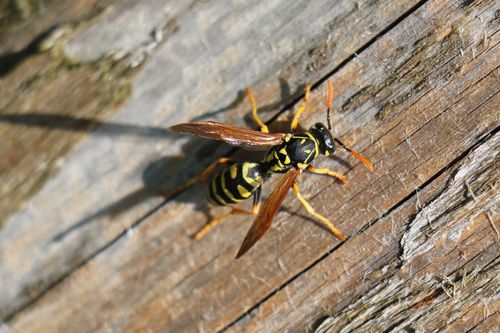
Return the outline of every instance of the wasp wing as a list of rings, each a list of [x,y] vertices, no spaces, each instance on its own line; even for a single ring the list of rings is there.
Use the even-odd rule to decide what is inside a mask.
[[[175,132],[190,134],[203,138],[223,141],[231,145],[249,150],[267,150],[272,146],[279,145],[283,140],[285,134],[281,133],[265,133],[258,131],[210,121],[201,121],[199,122],[185,123],[172,126],[168,129]]]
[[[264,203],[257,216],[250,228],[236,257],[239,258],[249,250],[268,230],[274,217],[277,213],[283,202],[289,190],[293,185],[301,172],[299,169],[291,169],[284,175],[277,185],[275,189]]]

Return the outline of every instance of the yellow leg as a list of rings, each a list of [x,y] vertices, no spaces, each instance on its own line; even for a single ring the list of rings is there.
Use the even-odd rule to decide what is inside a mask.
[[[260,127],[261,132],[268,133],[269,133],[268,127],[267,127],[257,114],[257,106],[254,98],[250,88],[246,89],[245,94],[252,106],[252,113],[253,119]]]
[[[256,216],[259,212],[260,208],[261,196],[261,187],[259,186],[254,194],[254,200],[252,210],[251,212],[247,212],[247,211],[232,207],[231,211],[218,217],[213,219],[203,226],[194,236],[195,240],[200,240],[204,235],[216,225],[219,224],[223,220],[232,215],[240,214],[241,215],[252,215]]]
[[[311,215],[324,225],[340,240],[345,240],[345,237],[342,232],[339,231],[328,219],[317,213],[315,211],[309,203],[304,199],[300,193],[299,186],[295,183],[293,186],[293,190],[295,194],[299,200],[303,205],[309,214]]]
[[[298,122],[299,118],[301,115],[305,110],[306,103],[309,98],[310,93],[310,89],[311,87],[309,83],[307,83],[305,89],[305,95],[303,100],[299,108],[295,114],[292,120],[291,129],[293,133],[296,130],[298,126]]]
[[[224,157],[220,158],[203,171],[199,176],[194,177],[190,179],[182,185],[174,188],[170,190],[160,193],[160,195],[166,197],[175,194],[184,190],[188,188],[198,182],[207,179],[217,166],[227,164],[231,161],[229,158]]]
[[[259,207],[259,205],[253,207],[255,208],[250,212],[236,208],[232,207],[231,211],[218,217],[213,219],[206,224],[193,236],[195,240],[201,240],[205,234],[215,226],[225,219],[231,216],[232,215],[257,215]]]
[[[347,184],[348,182],[347,178],[341,174],[330,170],[328,169],[316,169],[312,166],[310,164],[307,168],[308,171],[312,173],[328,175],[337,179],[343,183],[343,184]]]

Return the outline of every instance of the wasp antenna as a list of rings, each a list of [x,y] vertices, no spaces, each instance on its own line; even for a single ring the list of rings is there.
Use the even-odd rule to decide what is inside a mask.
[[[373,166],[371,162],[360,154],[348,147],[339,140],[340,139],[334,138],[335,142],[336,142],[343,148],[347,151],[354,157],[360,161],[369,171],[373,171]]]
[[[332,106],[333,98],[333,82],[330,80],[328,80],[327,83],[328,92],[327,97],[327,120],[328,130],[332,130],[330,116],[330,111]]]

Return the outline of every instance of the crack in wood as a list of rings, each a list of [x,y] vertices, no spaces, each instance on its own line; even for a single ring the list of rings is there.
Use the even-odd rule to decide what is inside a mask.
[[[21,305],[5,315],[4,322],[10,322],[20,313],[34,304],[50,291],[64,281],[76,271],[78,270],[100,254],[122,239],[132,230],[140,225],[169,202],[173,200],[183,193],[179,193],[174,196],[167,198],[161,203],[155,206],[147,212],[139,219],[132,223],[130,227],[120,233],[114,238],[81,261],[70,270],[62,275],[51,283],[36,296],[30,299],[30,301]],[[429,0],[422,0],[408,10],[370,39],[332,70],[325,75],[313,85],[313,89],[325,82],[328,78],[339,71],[377,41],[382,36],[389,32],[401,22],[425,4]],[[266,124],[272,123],[281,115],[303,98],[303,92],[297,97],[275,114]],[[232,149],[226,156],[232,155],[238,149]]]
[[[484,251],[472,257],[466,262],[459,266],[449,273],[439,282],[441,286],[430,294],[422,295],[419,301],[397,313],[392,313],[393,317],[399,313],[403,313],[412,308],[428,307],[432,304],[432,308],[438,308],[443,302],[447,302],[446,298],[438,302],[433,301],[441,295],[445,294],[455,303],[460,295],[456,287],[457,282],[463,284],[467,277],[468,281],[482,273],[494,270],[496,265],[492,264],[500,259],[499,255],[490,261],[491,262],[483,265],[483,269],[479,269],[475,268],[471,270],[472,274],[467,275],[468,271],[466,267],[469,263],[476,262],[476,259],[484,253]],[[457,160],[454,164],[460,164],[460,167],[450,176],[449,181],[457,188],[461,188],[461,182],[458,176],[461,173],[470,174],[466,170],[474,170],[474,178],[480,178],[476,173],[482,174],[481,170],[477,170],[476,166],[485,160],[489,160],[489,164],[494,163],[482,150],[486,143],[490,146],[495,147],[499,138],[494,136],[498,131],[498,127],[492,133],[484,138],[470,149],[468,154],[464,154],[461,160]],[[342,310],[339,316],[345,315],[350,310],[362,305],[365,299],[376,306],[373,297],[380,294],[380,298],[384,300],[383,290],[389,287],[389,282],[386,281],[379,285],[368,295],[366,295],[356,301],[356,304]],[[408,294],[400,288],[408,283],[408,280],[404,281],[396,281],[390,280],[392,294],[397,295],[403,294],[405,298],[413,299],[419,293],[418,290]],[[367,324],[372,320],[377,320],[378,315],[382,314],[395,300],[391,302],[384,303],[380,309],[380,304],[378,304],[378,310],[370,316],[361,321],[357,326],[350,325],[348,330],[358,329]],[[426,309],[426,311],[422,311],[419,316],[398,320],[395,324],[391,325],[387,331],[393,330],[397,328],[402,329],[400,325],[415,322],[428,313],[430,309]],[[441,197],[452,190],[445,186],[445,190],[432,198],[429,201],[423,208],[431,206],[437,198]],[[324,327],[315,332],[322,332],[327,326],[331,328],[335,326],[336,319],[332,318],[332,321],[325,321]],[[478,233],[484,233],[489,226],[485,226]],[[487,278],[483,285],[487,285],[489,280]],[[497,246],[493,243],[489,247],[494,248]],[[418,276],[419,271],[411,273]],[[475,243],[480,243],[482,239],[478,239]],[[479,289],[475,289],[478,294],[480,293]],[[491,276],[498,277],[497,273]],[[479,156],[479,161],[474,158]],[[405,236],[409,231],[404,231]],[[481,293],[482,298],[486,293]],[[465,297],[471,297],[469,293]],[[447,321],[447,326],[451,323]],[[488,140],[494,140],[489,143]],[[426,268],[422,267],[420,271]],[[452,168],[453,164],[448,167]],[[446,289],[451,288],[451,291]]]
[[[461,167],[452,179],[447,190],[436,198],[420,211],[410,223],[411,227],[402,239],[402,245],[404,249],[402,257],[403,261],[425,251],[425,248],[417,250],[422,244],[427,243],[427,248],[432,245],[426,240],[417,241],[425,230],[427,226],[433,229],[438,226],[431,225],[433,221],[438,221],[444,216],[467,204],[467,200],[455,202],[453,206],[445,205],[443,200],[449,200],[448,196],[459,196],[463,192],[462,185],[464,181],[463,177],[465,172]],[[487,135],[484,139],[479,141],[473,148],[479,147],[492,136],[495,140],[495,135],[499,128],[496,128],[491,134]],[[486,151],[481,151],[480,154],[494,160],[496,156],[492,156]],[[490,162],[481,160],[486,166]],[[426,216],[432,216],[432,221],[428,219]],[[432,234],[427,234],[426,237],[430,238]],[[483,165],[474,165],[474,167],[480,167]],[[438,210],[438,213],[431,210]],[[461,155],[462,158],[467,155]],[[470,153],[471,149],[466,152]]]
[[[443,172],[466,156],[466,154],[470,152],[472,148],[473,149],[476,148],[487,140],[498,131],[498,128],[495,128],[489,133],[484,136],[463,154],[462,154],[457,158],[452,161],[448,166],[444,167],[441,171]],[[489,98],[487,98],[487,100],[491,100],[492,96]],[[442,194],[440,193],[436,195],[438,197]],[[284,288],[284,286],[280,286],[280,289]],[[418,191],[414,194],[417,195]],[[419,188],[422,189],[422,187]],[[483,104],[485,103],[480,103]]]
[[[294,272],[291,274],[296,274],[297,279],[294,280],[294,277],[290,280],[283,282],[283,280],[278,283],[282,285],[279,287],[273,287],[278,289],[271,290],[272,292],[277,294],[281,291],[286,294],[287,298],[289,301],[292,308],[297,309],[301,306],[300,302],[297,302],[298,297],[296,294],[290,293],[290,290],[293,290],[293,288],[288,288],[294,281],[301,282],[296,280],[298,279],[298,278],[306,275],[305,273],[311,272],[315,267],[320,265],[320,263],[325,261],[326,258],[337,250],[343,250],[346,248],[342,246],[336,246],[328,252],[327,256],[325,256],[321,258],[311,266],[310,266],[301,272],[297,273],[298,272]],[[405,252],[405,248],[401,245],[403,245],[401,241],[399,241],[396,245],[392,244],[392,245],[401,247],[399,249],[399,255],[397,255],[395,259],[391,259],[391,255],[394,253],[389,251],[385,254],[385,256],[379,259],[378,259],[377,263],[381,262],[380,263],[381,267],[385,262],[389,262],[384,267],[379,270],[382,272],[382,275],[376,275],[378,268],[377,264],[372,265],[371,267],[369,266],[372,270],[373,271],[368,274],[365,274],[369,280],[372,278],[376,281],[387,275],[383,275],[386,274],[391,274],[395,272],[399,263],[399,268],[401,268],[403,262],[405,264],[407,263],[402,261],[402,258]],[[424,205],[422,207],[422,205],[419,198],[419,191],[422,189],[427,189],[432,184],[424,182],[425,178],[422,178],[420,182],[417,184],[421,184],[414,192],[410,193],[407,200],[402,202],[401,207],[398,208],[400,208],[405,205],[410,205],[410,203],[413,207],[413,201],[416,201],[415,206],[417,206],[416,211],[421,211],[427,207],[428,210],[429,204],[431,204],[436,200],[444,193],[445,193],[442,189],[439,193],[432,197],[430,201],[426,198],[421,200],[423,200]],[[198,288],[202,291],[206,291],[206,288],[201,288],[200,286],[206,287],[204,286],[209,282],[208,278],[202,277],[203,273],[208,273],[207,276],[210,276],[211,272],[210,271],[211,267],[214,269],[219,269],[220,267],[219,265],[224,261],[223,259],[226,254],[230,252],[231,251],[219,251],[216,257],[210,258],[210,261],[201,266],[200,270],[202,270],[200,276],[194,285],[200,287]],[[378,215],[375,219],[371,218],[371,221],[366,225],[364,229],[361,229],[360,228],[361,232],[356,233],[351,236],[350,240],[353,240],[358,237],[362,235],[362,231],[363,230],[368,231],[367,227],[368,228],[380,226],[380,225],[384,218],[387,218],[389,214],[388,214],[384,211],[387,211],[387,207],[384,206],[384,210],[379,210],[375,203],[371,209],[372,209],[376,210]],[[447,299],[442,295],[448,293],[453,296],[453,285],[454,281],[452,276],[450,279],[451,279],[451,285],[448,279],[448,275],[446,275],[446,281],[442,281],[438,282],[441,283],[443,288],[441,294],[439,295],[440,299],[433,304],[435,308],[437,304],[441,304],[441,299],[442,297],[444,303]],[[220,301],[218,299],[217,302],[207,305],[207,308],[209,311],[204,312],[201,314],[203,319],[210,322],[211,320],[213,324],[213,321],[218,317],[216,317],[214,312],[217,307],[217,305],[221,305]],[[178,280],[174,286],[168,285],[167,283],[167,288],[163,289],[161,292],[173,291],[172,293],[178,296],[179,293],[186,292],[185,288],[184,290],[179,286],[181,286],[183,281],[182,280]],[[264,304],[262,300],[258,306],[258,308],[253,310],[258,311],[257,315],[255,312],[246,312],[249,316],[245,318],[253,318],[255,322],[255,317],[259,318],[260,315],[265,316],[265,312],[266,308],[261,306]],[[415,291],[410,290],[408,291],[404,291],[408,293],[408,300],[403,297],[402,301],[400,297],[395,298],[392,300],[397,300],[392,304],[398,304],[398,302],[407,301],[405,302],[411,303],[412,297],[414,295],[421,295],[417,293],[415,293]],[[412,175],[412,171],[418,172],[418,169],[410,170],[403,169],[403,171],[401,174],[403,178],[401,181],[404,187],[405,185],[405,181],[408,181],[409,177],[413,176]],[[477,188],[482,188],[482,185],[483,187],[485,183],[480,181],[474,182],[475,177],[471,183],[473,190],[475,194],[473,195],[480,195],[485,192],[480,191],[476,192]],[[189,315],[182,316],[177,312],[173,311],[174,314],[170,313],[166,313],[166,316],[172,316],[171,319],[173,320],[180,318],[181,321],[186,319],[187,318],[191,320],[194,318],[194,314],[191,318]],[[472,243],[470,244],[474,244],[479,243],[476,238],[478,237],[474,234],[465,234],[461,239],[462,241],[466,241]],[[425,281],[422,283],[419,281],[416,282],[422,285],[427,286],[431,285],[432,287],[437,286],[437,282],[433,280],[426,280],[427,276],[422,276],[422,281]],[[447,255],[460,250],[455,247],[448,247],[447,244],[443,243],[443,249],[447,251],[446,253]],[[408,325],[408,326],[403,327],[405,323],[404,319],[403,321],[399,321],[400,325],[395,325],[400,327],[395,327],[395,329],[398,328],[406,330],[409,330],[414,329],[413,327]],[[242,281],[236,281],[235,283],[245,284],[247,285],[246,289],[250,289],[253,285],[250,283],[252,279],[244,280],[243,278]],[[157,301],[152,303],[154,304],[150,304],[154,307],[149,307],[143,314],[147,316],[152,314],[150,311],[155,311],[154,306],[155,304],[158,305]],[[40,308],[42,308],[48,304],[45,300],[37,309],[36,308],[32,311],[27,311],[27,316],[31,314],[37,310],[40,311]],[[470,145],[474,146],[474,144],[477,144],[476,139],[477,141],[477,137],[474,135],[471,143],[471,141],[464,142],[468,148]],[[411,222],[410,222],[406,224],[406,230],[403,231],[403,235],[410,232],[412,227]],[[422,275],[424,274],[423,269],[428,267],[429,266],[416,265],[416,272],[423,272]],[[267,279],[262,278],[260,274],[253,274],[253,280],[258,280],[267,281]],[[380,239],[376,239],[376,238],[377,237],[373,236],[378,242],[382,248],[386,246],[384,238]],[[444,168],[440,169],[437,170],[437,172],[443,171],[441,175],[445,174],[447,178],[449,176],[448,172],[445,166]],[[483,236],[489,226],[487,224],[486,226],[479,230],[479,234]],[[192,280],[196,280],[196,277],[192,273],[194,272],[190,272],[190,274],[186,276],[183,276],[183,279],[190,279],[190,281],[192,276],[194,276]],[[146,216],[139,220],[141,223],[146,220],[147,217],[150,216],[154,215],[158,210],[154,210],[150,215]],[[75,274],[77,278],[70,280],[71,282],[78,281],[78,277],[82,278],[82,274]],[[107,243],[106,248],[101,248],[98,253],[95,254],[94,257],[98,254],[104,252],[105,249],[109,247],[109,243],[108,245]],[[478,253],[477,255],[473,257],[475,263],[477,259],[477,261],[481,261],[481,258]],[[159,304],[166,307],[170,305],[170,306],[173,305],[168,303],[166,296],[165,299],[165,303]],[[418,142],[414,143],[413,140],[411,143],[416,145],[416,155],[418,156],[419,151],[418,148]],[[67,288],[67,285],[65,290],[63,285],[61,288],[70,294],[69,298],[71,295],[72,290]],[[403,147],[407,142],[407,141],[403,139],[400,144],[403,145],[402,147],[397,148],[406,149],[406,147]],[[214,297],[223,296],[224,291],[220,291],[220,293],[216,293],[215,292]],[[74,268],[71,273],[73,273],[77,271],[77,270],[82,271],[81,266]],[[123,239],[123,234],[120,234],[119,237],[115,238],[112,242],[113,244],[116,240],[120,239]],[[392,310],[391,307],[393,306],[390,305],[386,306],[386,308],[389,314]],[[463,201],[463,204],[468,205],[472,204],[472,202],[471,201]],[[414,214],[410,219],[412,221],[416,220],[417,214]],[[480,135],[479,136],[479,140],[483,139],[487,134],[482,134]],[[433,169],[432,174],[431,172],[432,177],[434,177],[436,173],[436,169]],[[203,323],[199,324],[198,329],[203,329]],[[478,215],[474,215],[471,219],[479,219]],[[193,256],[192,254],[191,256],[187,256],[186,260],[191,260]],[[488,130],[489,133],[491,133],[491,127],[487,126],[485,126]],[[196,296],[194,291],[193,295],[195,299],[199,300],[201,298],[197,297]],[[350,267],[345,267],[345,273],[346,275]],[[411,273],[413,268],[409,267],[405,267],[405,269],[409,269]],[[423,295],[428,295],[428,293],[424,293],[421,297],[425,300],[425,296]],[[141,319],[139,313],[136,319],[135,318],[136,321]],[[57,291],[51,294],[53,295],[51,296],[58,295]],[[422,127],[421,127],[416,131],[412,133],[418,133]],[[143,272],[146,272],[147,268],[142,267]],[[328,307],[324,307],[323,311],[328,311]],[[307,250],[314,249],[314,247],[307,247]],[[317,285],[315,290],[322,290]],[[490,102],[494,95],[487,99]],[[388,242],[387,245],[388,247],[391,246],[391,242]],[[457,105],[456,100],[452,107],[454,107]],[[426,303],[424,303],[426,302],[422,303],[422,307],[424,308]],[[485,105],[485,103],[483,99],[481,105]],[[419,164],[419,165],[423,165],[427,160]],[[443,35],[444,37],[439,37],[442,38],[446,39],[448,37]],[[22,320],[23,319],[27,318],[25,316],[21,316]],[[165,325],[166,320],[162,322],[164,323],[159,325]],[[461,95],[460,99],[461,100],[465,97]],[[159,279],[158,280],[158,284],[159,283],[163,282]],[[49,303],[52,297],[48,297]],[[431,302],[431,300],[427,298],[427,302]],[[417,317],[412,317],[415,318],[420,318],[417,313]],[[426,177],[429,177],[429,174],[426,173]],[[341,291],[339,289],[338,294],[341,294]],[[374,149],[371,145],[369,149]],[[410,155],[410,163],[412,159],[413,159]],[[492,131],[496,131],[499,129],[497,128]],[[326,271],[324,273],[326,274],[330,271]],[[467,261],[468,262],[472,262],[472,258],[471,260]],[[402,163],[408,162],[406,161],[402,161]],[[426,187],[421,187],[425,184],[428,184],[424,186]],[[394,206],[394,205],[390,207],[388,208],[393,208]],[[222,258],[221,260],[217,260],[215,259],[220,259],[218,258]],[[465,263],[463,265],[459,267],[464,267]],[[269,302],[274,306],[273,302]],[[140,312],[141,310],[139,307],[138,311]],[[375,311],[378,309],[374,308],[373,310]],[[163,204],[160,206],[158,206],[158,208],[164,205]],[[344,261],[339,264],[344,264]],[[344,306],[343,310],[347,309]],[[413,185],[414,182],[409,183]],[[465,191],[464,187],[461,189]],[[483,223],[485,218],[483,216]],[[411,266],[412,263],[407,264]],[[129,274],[128,273],[128,272],[124,274],[125,275]],[[363,285],[365,280],[363,278]],[[124,310],[122,309],[117,309],[122,311]],[[306,247],[307,243],[303,246]],[[442,151],[438,151],[439,154]],[[392,200],[390,204],[393,204]],[[372,221],[376,221],[373,224]],[[354,265],[357,263],[351,263]],[[412,273],[415,273],[414,269]],[[104,304],[105,307],[108,304]],[[240,314],[242,312],[238,310]],[[221,326],[221,323],[217,324]],[[226,329],[229,326],[225,326]],[[186,285],[189,286],[188,282]],[[154,317],[153,315],[149,318]],[[444,119],[439,119],[440,121]],[[313,197],[317,195],[316,193]],[[280,238],[278,241],[282,240]],[[370,275],[372,272],[374,274]],[[172,298],[175,300],[175,297]],[[469,80],[466,82],[470,82]],[[446,118],[448,117],[444,117],[442,118]],[[395,234],[397,235],[397,231]],[[306,262],[310,262],[310,260]],[[194,265],[193,263],[193,267],[195,267]],[[206,270],[203,268],[207,268]],[[142,274],[140,277],[142,278]],[[214,276],[218,277],[218,275]],[[302,283],[304,283],[304,281],[302,281]],[[351,296],[349,295],[349,297],[353,297]],[[157,326],[155,327],[159,327],[161,326]],[[435,118],[434,116],[433,121]],[[456,176],[456,173],[455,175],[452,176]],[[265,276],[266,278],[266,275],[262,275]],[[431,139],[433,139],[432,136]],[[404,192],[407,193],[407,191]],[[391,251],[393,251],[392,248]],[[396,264],[393,263],[396,262]],[[61,292],[60,289],[59,292]],[[397,313],[400,314],[400,312]],[[469,111],[472,112],[474,111]],[[462,151],[461,149],[460,152]],[[452,163],[453,165],[453,160]],[[319,201],[321,200],[316,200]],[[124,244],[127,245],[129,244]],[[279,258],[278,261],[279,263]],[[396,277],[399,278],[401,277]],[[172,290],[175,289],[177,290]],[[293,300],[292,298],[293,295]],[[286,304],[286,299],[285,302]],[[231,318],[233,317],[228,317]],[[136,324],[139,325],[141,324]]]
[[[348,237],[346,242],[364,233],[375,224],[383,219],[402,206],[416,196],[418,192],[424,189],[449,169],[457,165],[463,164],[456,172],[457,174],[463,167],[464,161],[473,153],[477,153],[478,149],[495,136],[500,129],[500,127],[498,127],[485,135],[469,148],[457,157],[451,162],[432,176],[427,181],[412,192],[377,218],[366,225],[354,234]],[[264,303],[274,296],[278,292],[284,289],[294,281],[325,259],[345,243],[341,243],[334,247],[306,268],[298,273],[292,278],[281,285],[272,292],[249,309],[240,317],[220,331],[222,332],[227,331],[240,320],[255,311]],[[404,236],[399,243],[400,252],[397,256],[399,262],[395,265],[395,269],[401,268],[408,259],[407,247],[403,240]],[[415,214],[416,215],[405,224],[409,227],[402,235],[407,235],[411,231],[411,227],[420,212],[421,212],[438,199],[443,196],[442,192],[436,194],[428,203],[422,207],[419,213]],[[392,304],[387,304],[377,312],[373,314],[372,319],[377,317],[377,313],[382,313],[386,308],[395,303],[395,300]],[[449,182],[456,181],[455,177],[450,177]],[[407,281],[400,281],[400,286],[404,285]],[[363,325],[352,328],[356,329]],[[376,289],[374,292],[379,293]],[[418,272],[414,272],[416,275]]]
[[[402,316],[396,322],[384,328],[384,332],[399,331],[409,325],[413,326],[431,313],[451,304],[455,308],[453,316],[442,324],[441,328],[447,327],[457,320],[462,318],[463,314],[459,312],[468,299],[482,298],[478,295],[493,296],[496,292],[493,280],[498,279],[497,275],[498,267],[494,265],[485,265],[482,269],[471,271],[468,275],[466,270],[463,275],[459,274],[461,267],[450,273],[444,278],[445,284],[438,281],[429,280],[412,291],[400,289],[405,283],[394,286],[392,280],[385,281],[375,289],[355,302],[336,316],[325,319],[320,327],[314,331],[315,333],[330,332],[348,332],[366,329],[372,322],[376,322],[389,315],[383,311],[391,312],[391,305],[397,304],[398,312],[392,312],[391,316],[395,318]],[[370,316],[359,320],[357,324],[352,323],[344,327],[339,327],[339,319],[358,308],[365,312],[370,309],[363,304],[372,304],[371,307],[378,307],[377,311],[372,312]],[[405,303],[405,299],[413,300],[415,298],[421,298],[420,302],[408,304],[402,307],[398,304]],[[476,289],[473,293],[461,293],[461,290],[467,290],[473,282]],[[390,298],[382,304],[372,302],[377,295],[379,299]],[[484,287],[489,288],[489,294],[481,293]],[[416,314],[412,316],[409,312],[417,310]],[[498,257],[490,262],[498,262]],[[452,294],[446,288],[452,288]],[[356,317],[360,317],[360,313],[356,313]]]

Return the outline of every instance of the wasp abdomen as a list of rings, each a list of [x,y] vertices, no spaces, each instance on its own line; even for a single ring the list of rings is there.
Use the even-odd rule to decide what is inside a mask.
[[[252,195],[262,183],[263,179],[262,174],[262,167],[257,163],[244,162],[242,163],[234,163],[217,174],[212,180],[208,188],[208,198],[211,203],[218,205],[227,205],[241,202],[252,196]]]

